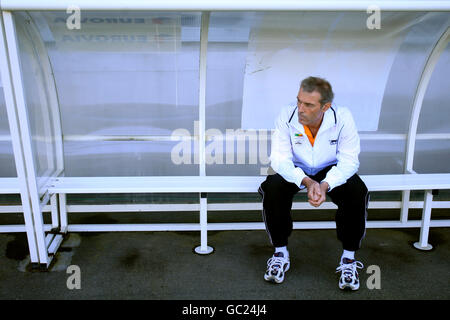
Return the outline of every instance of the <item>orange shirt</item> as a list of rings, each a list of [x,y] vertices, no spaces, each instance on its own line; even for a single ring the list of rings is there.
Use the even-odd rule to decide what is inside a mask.
[[[312,146],[314,146],[315,138],[312,134],[311,131],[308,126],[304,125],[305,132]]]

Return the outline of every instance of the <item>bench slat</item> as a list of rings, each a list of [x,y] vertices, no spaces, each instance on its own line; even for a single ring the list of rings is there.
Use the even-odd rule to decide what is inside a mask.
[[[246,192],[256,192],[259,185],[265,180],[266,176],[207,176],[203,177],[197,176],[177,176],[149,177],[61,177],[57,178],[49,189],[50,193],[177,193],[190,192],[194,193],[207,192],[233,193]],[[398,174],[396,175],[365,175],[361,176],[370,191],[391,191],[414,190],[450,189],[450,174]]]
[[[399,175],[366,175],[361,177],[370,191],[386,191],[419,190],[446,189],[450,189],[450,174],[401,174]]]
[[[0,178],[0,194],[16,194],[20,193],[20,189],[19,182],[18,178]]]

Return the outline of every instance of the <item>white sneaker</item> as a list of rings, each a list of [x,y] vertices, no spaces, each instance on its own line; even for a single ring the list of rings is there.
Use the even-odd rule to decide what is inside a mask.
[[[336,270],[336,272],[341,271],[341,276],[339,280],[339,288],[344,289],[348,288],[354,291],[359,289],[360,282],[358,274],[357,269],[361,269],[364,268],[363,264],[359,261],[352,260],[347,258],[343,258],[339,266]]]
[[[289,270],[290,264],[289,258],[285,258],[282,252],[276,252],[267,262],[267,269],[264,275],[264,280],[277,283],[283,283],[284,279],[285,272]]]

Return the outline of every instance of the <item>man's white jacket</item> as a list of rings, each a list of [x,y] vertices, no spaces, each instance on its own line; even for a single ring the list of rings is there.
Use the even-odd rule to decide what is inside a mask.
[[[356,173],[359,167],[360,139],[351,112],[345,107],[332,107],[325,112],[323,120],[315,139],[314,146],[312,146],[305,132],[304,126],[298,122],[297,106],[288,106],[283,108],[275,123],[275,130],[272,137],[272,144],[270,160],[272,169],[283,177],[286,181],[294,183],[300,188],[305,188],[301,183],[306,174],[314,175],[326,167],[335,164],[328,172],[324,180],[329,184],[329,191],[343,184]]]

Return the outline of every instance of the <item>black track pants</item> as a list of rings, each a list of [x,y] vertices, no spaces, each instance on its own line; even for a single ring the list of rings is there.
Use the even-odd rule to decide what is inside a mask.
[[[327,194],[338,207],[335,218],[336,223],[337,237],[342,243],[344,250],[355,251],[360,248],[361,242],[365,235],[365,225],[367,214],[367,210],[369,195],[367,187],[356,173],[343,185],[336,187]],[[293,224],[291,216],[291,208],[294,195],[300,190],[296,184],[288,182],[278,174],[268,176],[259,189],[263,197],[263,217],[270,240],[273,246],[277,247],[286,246],[293,228]],[[329,166],[317,174],[309,177],[320,183],[325,178],[326,174],[333,166]]]

